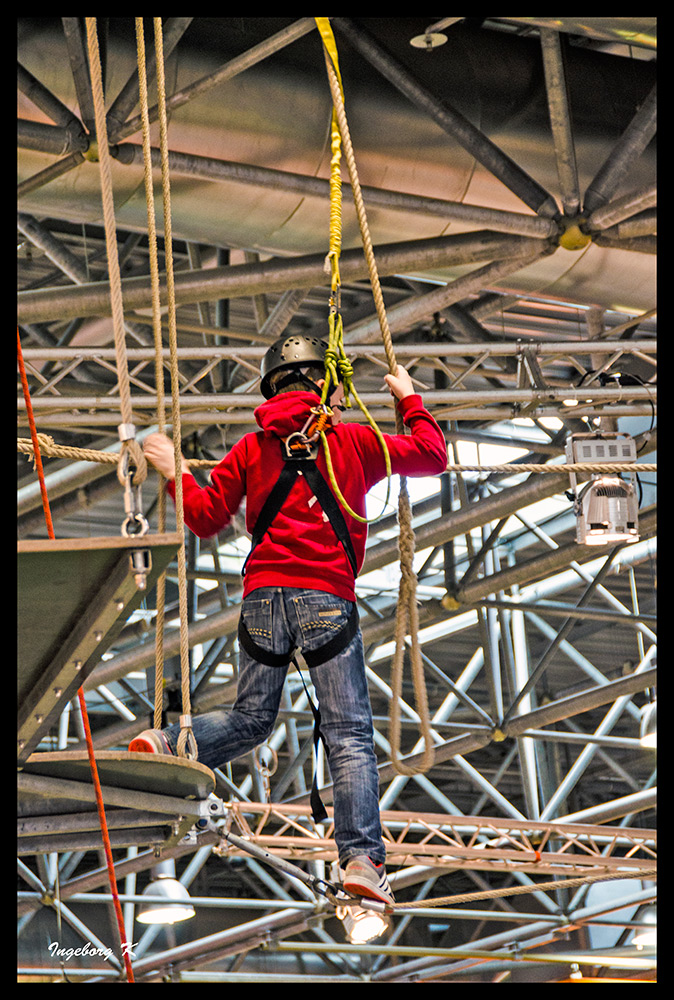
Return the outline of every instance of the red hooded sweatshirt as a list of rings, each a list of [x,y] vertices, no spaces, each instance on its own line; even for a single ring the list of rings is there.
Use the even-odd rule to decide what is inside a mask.
[[[254,411],[261,430],[244,435],[212,471],[208,486],[201,488],[191,474],[182,475],[185,524],[200,537],[211,537],[226,527],[246,497],[246,527],[251,534],[266,499],[284,468],[280,440],[301,429],[317,401],[315,393],[301,391],[278,394]],[[303,476],[299,476],[282,508],[249,559],[244,580],[244,597],[257,588],[280,586],[320,590],[355,601],[353,571],[342,546]],[[368,424],[340,423],[326,431],[336,481],[350,507],[363,517],[366,512],[365,496],[371,487],[386,476],[385,462],[380,442]],[[445,437],[417,394],[398,401],[398,407],[411,435],[384,435],[391,458],[392,472],[412,477],[440,475],[447,466]],[[367,527],[342,509],[360,569],[364,559]],[[322,447],[316,461],[322,476],[330,483]],[[175,484],[168,483],[169,495],[175,498]]]

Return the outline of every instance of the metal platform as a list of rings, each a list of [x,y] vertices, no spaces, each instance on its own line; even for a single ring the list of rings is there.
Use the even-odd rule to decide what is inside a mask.
[[[126,621],[178,550],[182,539],[175,533],[135,537],[28,540],[18,542],[17,583],[18,631],[17,636],[18,762],[23,763],[56,721],[65,706],[95,667]],[[141,589],[143,578],[138,576],[138,566],[143,567],[145,587]]]
[[[203,812],[203,802],[215,790],[215,776],[205,765],[185,759],[160,755],[114,751],[98,751],[96,759],[112,847],[170,845],[179,841]],[[18,837],[20,854],[39,854],[51,851],[101,848],[101,837],[94,790],[87,753],[83,750],[32,754],[18,775]]]

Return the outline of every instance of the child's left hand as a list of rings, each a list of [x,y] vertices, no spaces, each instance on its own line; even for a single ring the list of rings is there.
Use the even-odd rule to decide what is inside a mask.
[[[391,374],[386,374],[385,380],[391,392],[396,398],[400,400],[415,393],[415,390],[411,378],[407,372],[402,366],[398,365],[395,375]]]

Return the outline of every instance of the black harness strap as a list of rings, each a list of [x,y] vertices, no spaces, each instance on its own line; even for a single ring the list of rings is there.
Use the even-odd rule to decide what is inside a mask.
[[[357,606],[354,602],[348,619],[344,626],[329,640],[315,650],[302,650],[305,661],[310,668],[316,667],[338,655],[349,645],[357,633],[359,625],[359,618]],[[242,617],[240,617],[238,629],[238,638],[241,645],[250,656],[257,661],[273,667],[284,667],[294,661],[294,650],[289,650],[285,653],[275,654],[259,646],[252,637]]]
[[[245,575],[247,564],[255,548],[261,541],[285,503],[299,474],[304,475],[334,531],[345,552],[355,577],[357,573],[357,561],[352,540],[341,509],[331,489],[313,459],[289,457],[285,453],[283,442],[281,443],[285,461],[283,470],[264,503],[252,532],[251,547],[242,569],[242,575]]]
[[[303,473],[328,519],[339,541],[342,545],[348,558],[355,578],[358,570],[357,562],[352,540],[341,509],[331,489],[314,462],[307,461],[301,463]]]
[[[330,523],[347,556],[355,577],[357,573],[357,561],[351,537],[339,504],[312,457],[293,456],[281,441],[284,467],[277,481],[268,495],[252,532],[251,547],[242,570],[244,576],[248,561],[286,501],[298,476],[303,475]],[[293,649],[277,655],[260,647],[252,637],[242,617],[240,616],[238,630],[239,645],[256,661],[272,667],[285,667],[292,662],[300,674],[314,718],[314,748],[322,740],[328,760],[329,749],[321,731],[321,718],[319,708],[313,703],[306,686]],[[358,606],[354,603],[347,622],[333,637],[317,649],[303,651],[304,660],[310,668],[318,666],[339,654],[350,644],[357,633],[359,625]],[[327,813],[318,793],[316,774],[314,776],[310,799],[314,822],[321,822],[327,819]]]

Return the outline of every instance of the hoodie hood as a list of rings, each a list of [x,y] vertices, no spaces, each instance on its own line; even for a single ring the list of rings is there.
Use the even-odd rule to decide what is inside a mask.
[[[295,391],[280,394],[266,401],[253,412],[259,426],[267,436],[275,436],[279,438],[285,438],[290,434],[302,429],[311,411],[320,401],[318,394],[308,391]]]

